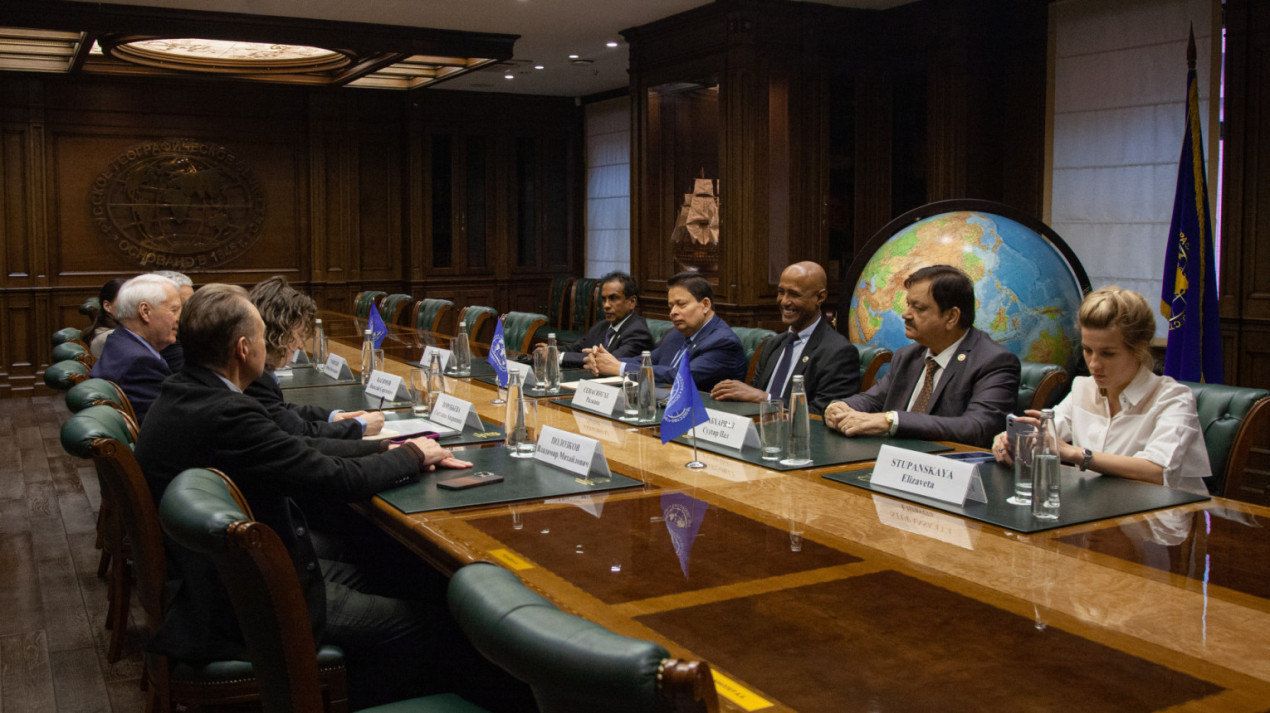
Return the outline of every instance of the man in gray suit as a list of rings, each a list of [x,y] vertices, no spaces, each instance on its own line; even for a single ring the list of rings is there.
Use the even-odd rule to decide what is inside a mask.
[[[907,308],[903,314],[906,335],[916,343],[897,350],[888,373],[868,391],[828,405],[824,417],[826,426],[850,436],[886,436],[952,441],[988,448],[994,435],[1005,428],[1006,417],[1016,402],[1020,376],[1020,360],[973,326],[975,306],[972,281],[964,272],[948,265],[936,265],[917,270],[905,281]]]

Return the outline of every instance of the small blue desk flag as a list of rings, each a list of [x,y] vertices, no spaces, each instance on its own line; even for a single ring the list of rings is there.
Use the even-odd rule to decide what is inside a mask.
[[[1211,228],[1199,110],[1193,29],[1188,49],[1187,110],[1172,217],[1166,250],[1160,311],[1170,324],[1163,373],[1178,380],[1212,383],[1223,383],[1223,368],[1213,235]]]
[[[661,425],[661,441],[666,443],[683,434],[698,425],[708,422],[709,418],[690,370],[690,357],[686,352],[680,361]]]
[[[388,330],[376,306],[372,303],[368,321],[368,326],[372,333],[373,344],[375,349],[380,349],[383,341],[387,334]]]
[[[486,360],[493,367],[496,372],[499,385],[505,387],[508,383],[508,375],[503,324],[501,319],[497,319],[495,331]]]

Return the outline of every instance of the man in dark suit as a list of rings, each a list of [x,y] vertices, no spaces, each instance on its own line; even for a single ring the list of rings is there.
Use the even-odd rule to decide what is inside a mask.
[[[144,423],[148,411],[158,394],[162,383],[173,371],[160,353],[175,342],[182,306],[177,285],[167,278],[152,274],[144,274],[131,279],[121,287],[114,304],[118,328],[107,338],[100,357],[92,368],[91,376],[113,381],[122,389],[131,404],[139,424]]]
[[[826,275],[821,265],[809,261],[791,264],[782,272],[777,292],[777,299],[783,324],[787,325],[787,331],[764,344],[754,378],[748,385],[739,380],[723,380],[710,391],[715,400],[759,402],[769,398],[778,398],[788,403],[793,375],[803,375],[810,410],[820,414],[831,401],[849,398],[860,390],[859,355],[857,349],[822,317],[821,306],[828,295]]]
[[[1020,360],[973,326],[974,304],[973,284],[967,274],[946,264],[919,269],[905,280],[907,308],[903,314],[906,335],[915,342],[896,351],[888,374],[866,392],[828,405],[824,417],[826,426],[852,436],[889,436],[952,441],[983,447],[990,446],[993,436],[1004,429],[1007,415],[1016,404],[1020,375]]]
[[[690,369],[697,388],[707,391],[723,380],[744,378],[747,362],[742,344],[733,331],[712,309],[713,291],[707,279],[695,272],[683,272],[672,276],[668,282],[668,302],[671,320],[675,328],[651,354],[657,383],[672,383],[680,361],[685,354],[690,355]],[[584,358],[584,367],[596,375],[616,375],[625,372],[637,372],[640,366],[640,356],[618,359],[600,345]]]
[[[623,272],[612,272],[602,278],[601,297],[605,320],[597,323],[580,339],[564,347],[561,353],[561,366],[567,368],[582,368],[586,356],[595,346],[602,346],[616,358],[639,357],[642,351],[652,350],[654,346],[651,334],[643,317],[635,313],[638,299],[638,285],[631,276]],[[545,345],[540,345],[536,348],[545,349]]]
[[[479,666],[480,656],[464,656],[466,644],[442,604],[420,600],[423,591],[406,587],[407,570],[383,572],[360,566],[361,560],[332,558],[338,548],[313,534],[297,498],[304,497],[305,506],[363,499],[436,467],[461,468],[471,466],[427,438],[408,439],[399,446],[383,441],[307,439],[283,432],[258,401],[242,393],[263,372],[267,350],[263,321],[241,287],[214,283],[204,287],[189,300],[180,327],[187,358],[183,371],[167,380],[139,437],[135,454],[157,503],[170,480],[189,467],[208,467],[222,470],[238,485],[257,519],[273,528],[286,544],[304,591],[316,640],[345,647],[351,703],[356,708],[390,699],[444,690],[452,659]],[[245,653],[229,598],[209,558],[168,541],[168,583],[170,603],[154,645],[168,654],[189,659],[243,658]]]

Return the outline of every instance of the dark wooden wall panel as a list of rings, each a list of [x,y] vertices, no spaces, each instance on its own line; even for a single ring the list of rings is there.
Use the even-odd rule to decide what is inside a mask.
[[[4,262],[0,267],[0,273],[10,278],[29,273],[31,269],[28,257],[27,242],[28,238],[25,170],[26,154],[25,148],[26,132],[19,128],[5,128],[0,133],[0,167],[3,171],[3,203],[0,207],[0,238],[4,246],[3,256]]]

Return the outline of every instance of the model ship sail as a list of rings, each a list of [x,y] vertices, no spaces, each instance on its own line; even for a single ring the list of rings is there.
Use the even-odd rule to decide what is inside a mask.
[[[693,180],[693,193],[685,194],[671,238],[677,269],[696,271],[711,275],[717,274],[719,234],[719,204],[715,180],[701,177]]]

